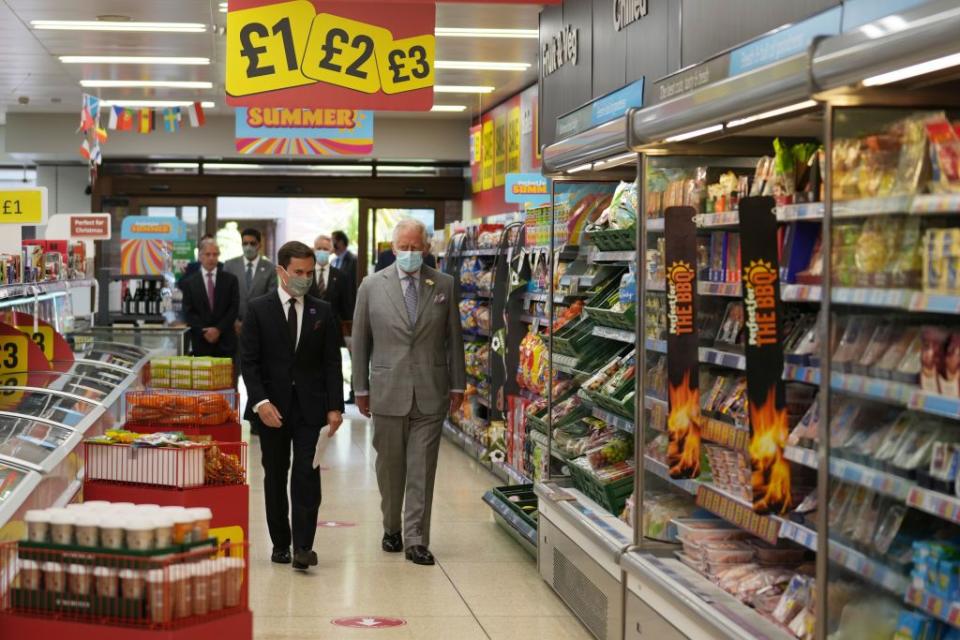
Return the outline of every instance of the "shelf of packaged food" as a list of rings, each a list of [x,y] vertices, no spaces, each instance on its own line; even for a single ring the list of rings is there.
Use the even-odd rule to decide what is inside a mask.
[[[810,220],[822,220],[824,216],[824,204],[821,202],[814,202],[810,203],[802,203],[783,205],[776,207],[775,211],[778,222],[786,222]]]
[[[659,353],[665,354],[667,351],[667,344],[666,340],[661,340],[648,338],[645,342],[646,349],[649,351],[653,351]]]
[[[664,218],[661,217],[657,218],[651,218],[647,219],[646,227],[648,232],[655,233],[660,233],[664,232],[665,225]]]
[[[832,301],[837,304],[888,308],[914,312],[921,312],[956,315],[960,313],[960,296],[945,293],[925,292],[908,289],[889,289],[846,287],[835,287],[831,295]],[[781,286],[781,299],[788,302],[821,302],[822,290],[819,285],[810,285],[790,284]]]
[[[493,297],[493,293],[488,291],[461,291],[461,298],[466,299],[489,299]]]
[[[606,410],[600,407],[593,406],[591,412],[593,416],[611,425],[616,429],[630,433],[634,433],[635,429],[633,421]]]
[[[730,448],[742,451],[746,451],[749,445],[750,435],[748,428],[742,428],[732,423],[720,420],[707,416],[703,416],[702,423],[702,439]]]
[[[489,398],[482,394],[478,393],[476,396],[478,404],[487,408],[488,409],[492,409],[492,404]]]
[[[745,371],[746,369],[746,359],[745,355],[720,350],[706,347],[701,347],[699,350],[700,363]]]
[[[475,339],[486,338],[490,336],[489,330],[483,328],[478,326],[471,329],[463,329],[463,336],[468,338]]]
[[[535,491],[538,497],[541,514],[557,509],[581,532],[589,536],[594,543],[608,550],[612,558],[618,559],[625,549],[633,543],[633,536],[630,527],[578,490],[571,488],[564,488],[552,483],[536,482]]]
[[[699,214],[694,217],[695,224],[698,228],[709,229],[727,228],[739,226],[739,211],[725,211],[722,212]]]
[[[518,395],[529,401],[535,401],[541,399],[542,396],[537,393],[525,388],[520,388],[518,391]]]
[[[716,282],[702,281],[698,283],[698,294],[704,296],[742,297],[742,285],[738,282],[733,283],[723,282]]]
[[[647,281],[646,288],[647,292],[666,292],[666,285],[665,280],[661,281]]]
[[[659,408],[663,410],[668,410],[668,404],[667,400],[650,395],[646,395],[644,399],[646,409],[651,410],[655,408]]]
[[[890,380],[873,378],[852,374],[837,372],[832,372],[830,378],[831,388],[849,394],[893,404],[907,406],[913,394],[917,390],[914,386]]]
[[[561,366],[565,368],[573,369],[577,366],[578,362],[577,358],[574,356],[569,356],[555,353],[551,355],[554,366]]]
[[[783,379],[792,382],[799,382],[814,385],[820,385],[820,372],[819,368],[788,363],[784,365]]]
[[[496,460],[491,462],[495,468],[499,468],[509,479],[509,481],[515,484],[531,484],[532,480],[524,474],[505,461],[496,461]]]
[[[914,196],[908,195],[893,196],[857,199],[837,202],[833,203],[832,212],[833,218],[862,217],[910,213]]]
[[[934,617],[954,627],[960,627],[960,601],[950,601],[937,594],[911,586],[906,591],[905,602],[924,611]]]
[[[950,495],[916,486],[911,489],[906,499],[907,505],[946,520],[960,524],[960,499]]]
[[[636,259],[636,251],[602,251],[594,250],[588,256],[588,262],[594,263],[599,262],[622,262],[633,263]]]
[[[830,560],[865,579],[875,585],[885,589],[898,597],[903,598],[909,584],[909,578],[859,551],[834,540],[830,540],[828,546]],[[801,524],[786,519],[778,518],[781,522],[780,537],[791,540],[813,551],[817,550],[818,536],[817,532]]]
[[[109,317],[111,321],[117,323],[135,323],[140,322],[152,324],[164,324],[166,321],[166,317],[162,315],[148,315],[126,314],[115,312],[110,312]],[[2,303],[0,303],[0,307],[2,307]]]
[[[449,438],[453,443],[458,445],[467,455],[483,467],[492,473],[503,482],[509,482],[509,476],[501,467],[493,465],[490,461],[485,459],[487,455],[488,451],[485,447],[454,425],[449,419],[445,419],[443,425],[443,434]]]
[[[458,255],[464,257],[489,256],[495,256],[500,254],[500,248],[479,248],[477,249],[471,249],[462,251],[454,256]]]
[[[938,395],[927,392],[920,389],[914,389],[910,395],[907,405],[911,410],[949,418],[960,419],[960,398],[952,398]]]
[[[775,545],[780,536],[781,521],[777,518],[756,513],[750,503],[730,494],[710,483],[698,483],[696,498],[696,504],[719,517],[764,540]]]
[[[521,299],[528,301],[545,302],[549,300],[549,292],[528,292],[530,291],[520,294]]]
[[[868,488],[876,492],[905,502],[916,487],[915,483],[903,477],[888,473],[848,460],[833,455],[830,459],[830,472],[832,476],[847,482]],[[787,446],[784,451],[784,457],[793,462],[814,469],[818,468],[817,451],[808,448],[795,446]]]
[[[729,594],[708,578],[674,558],[658,556],[647,552],[629,551],[621,557],[621,565],[628,577],[628,588],[650,606],[655,606],[658,614],[670,620],[685,637],[720,638],[727,640],[795,640],[795,636],[785,628]],[[651,594],[655,598],[646,600]]]
[[[4,285],[0,285],[0,300],[28,297],[32,298],[39,295],[68,291],[76,289],[96,287],[96,279],[88,278],[83,279],[53,280],[49,281],[29,283],[19,283]]]
[[[528,437],[545,450],[549,448],[551,453],[551,457],[564,464],[568,463],[569,459],[559,450],[557,446],[551,446],[549,439],[545,434],[535,430],[530,430]]]
[[[532,324],[536,322],[540,322],[541,328],[548,326],[548,318],[545,316],[537,316],[525,314],[521,314],[519,317],[522,323]]]
[[[600,325],[595,325],[592,330],[592,335],[602,338],[632,344],[636,343],[636,334],[633,332]]]
[[[700,484],[694,480],[688,479],[676,479],[671,477],[669,469],[666,464],[648,455],[644,455],[644,468],[669,483],[685,492],[696,495]]]
[[[821,298],[821,285],[793,284],[783,284],[781,287],[781,300],[787,302],[820,302]]]
[[[485,378],[471,374],[470,372],[467,372],[466,376],[469,382],[473,383],[475,386],[479,386],[480,383],[485,382]]]
[[[488,491],[483,497],[483,501],[504,521],[528,543],[536,548],[537,542],[537,531],[525,521],[508,505],[498,498],[492,491]]]

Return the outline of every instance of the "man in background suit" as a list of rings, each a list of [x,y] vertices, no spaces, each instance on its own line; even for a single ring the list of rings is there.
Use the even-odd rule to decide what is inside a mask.
[[[337,230],[331,234],[333,242],[333,252],[332,265],[341,271],[347,276],[351,298],[356,295],[358,283],[358,261],[356,256],[348,250],[349,239],[345,232],[341,230]],[[353,310],[351,307],[351,314]]]
[[[316,261],[315,274],[310,294],[329,303],[338,319],[341,323],[348,323],[352,321],[352,303],[353,293],[350,289],[346,274],[329,264],[333,246],[331,237],[321,234],[314,240],[314,253]]]
[[[243,255],[231,259],[226,262],[224,267],[225,271],[232,274],[237,278],[240,285],[239,308],[236,332],[239,336],[241,331],[242,321],[246,311],[248,301],[277,290],[277,278],[274,266],[271,261],[261,255],[262,237],[260,230],[249,228],[242,231],[241,235]]]
[[[280,247],[276,272],[280,283],[278,291],[250,301],[242,328],[242,373],[260,431],[267,523],[273,547],[271,561],[281,564],[291,563],[290,545],[293,544],[292,568],[303,571],[319,563],[313,547],[321,498],[320,470],[312,466],[320,430],[327,423],[331,438],[342,423],[343,404],[340,347],[340,326],[328,304],[309,295],[315,268],[314,252],[307,245],[293,240]],[[288,473],[291,469],[291,447],[293,452],[288,501]]]
[[[237,338],[234,327],[239,307],[239,285],[236,277],[218,268],[220,251],[216,242],[209,238],[200,244],[200,269],[181,280],[183,313],[190,330],[194,356],[234,357],[237,345]]]
[[[426,241],[425,225],[414,219],[401,220],[393,232],[396,265],[364,279],[360,287],[353,322],[353,380],[357,406],[363,415],[373,418],[377,477],[381,494],[384,534],[381,544],[386,552],[406,551],[406,558],[418,565],[432,565],[436,561],[429,550],[431,510],[443,416],[460,408],[466,381],[464,353],[455,279],[422,264]]]

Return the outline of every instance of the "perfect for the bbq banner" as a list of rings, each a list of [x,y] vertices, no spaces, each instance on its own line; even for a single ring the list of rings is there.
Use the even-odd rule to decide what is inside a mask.
[[[788,436],[789,426],[785,404],[783,380],[782,311],[779,293],[779,265],[777,249],[777,223],[773,211],[775,203],[772,197],[748,197],[739,202],[743,296],[746,325],[746,370],[750,431],[749,449],[754,511],[761,513],[785,513],[792,505],[790,465],[784,456],[784,447]]]
[[[696,478],[700,472],[701,448],[701,429],[700,398],[698,377],[699,357],[698,330],[696,322],[695,297],[697,289],[697,248],[694,218],[696,211],[691,207],[670,207],[665,210],[665,259],[668,314],[667,357],[669,410],[667,424],[669,437],[668,460],[670,476],[674,478]]]

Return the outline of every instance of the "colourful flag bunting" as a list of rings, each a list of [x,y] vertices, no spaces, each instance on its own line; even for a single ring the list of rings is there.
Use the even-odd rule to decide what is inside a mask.
[[[152,132],[155,127],[155,115],[153,109],[144,108],[139,111],[139,122],[138,129],[139,133],[143,134]]]
[[[110,110],[107,125],[108,130],[114,130],[118,129],[119,113],[123,108],[114,106],[110,108]]]
[[[89,143],[87,139],[84,139],[80,147],[79,151],[81,156],[85,159],[89,160],[91,156],[91,152]]]
[[[164,130],[168,132],[174,132],[178,131],[180,124],[180,110],[178,106],[173,108],[167,108],[163,110],[163,120]]]
[[[205,125],[205,117],[201,102],[194,102],[193,104],[186,108],[188,113],[191,127],[199,127]]]
[[[96,131],[96,138],[98,143],[106,142],[108,138],[108,134],[106,129],[97,126]]]
[[[133,110],[126,108],[116,107],[117,113],[117,129],[121,131],[131,131],[134,127],[134,114]]]

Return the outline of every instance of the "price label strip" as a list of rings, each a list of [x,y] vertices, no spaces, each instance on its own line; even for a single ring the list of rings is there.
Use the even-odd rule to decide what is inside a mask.
[[[433,87],[435,77],[435,37],[432,33],[397,39],[389,29],[328,13],[317,13],[310,0],[293,1],[229,12],[227,21],[228,51],[227,93],[231,96],[247,96],[319,83],[341,87],[362,93],[394,95]]]

